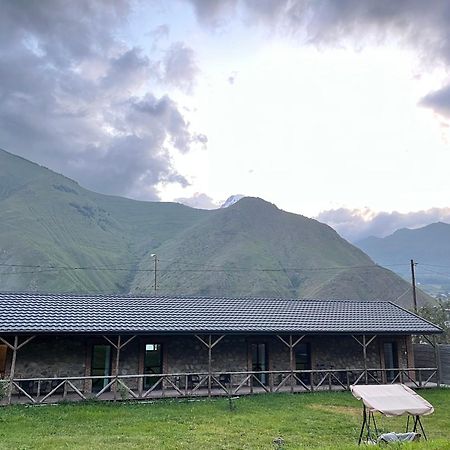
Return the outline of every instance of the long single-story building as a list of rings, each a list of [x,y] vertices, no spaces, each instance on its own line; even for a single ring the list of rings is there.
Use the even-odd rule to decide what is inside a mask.
[[[429,339],[442,331],[439,327],[391,302],[244,298],[213,298],[15,293],[0,293],[0,376],[4,381],[3,404],[18,401],[43,402],[61,399],[108,398],[152,398],[165,396],[234,395],[257,392],[298,391],[345,388],[354,383],[408,382],[421,386],[436,378],[436,367],[415,369],[412,341],[412,335],[425,335]]]

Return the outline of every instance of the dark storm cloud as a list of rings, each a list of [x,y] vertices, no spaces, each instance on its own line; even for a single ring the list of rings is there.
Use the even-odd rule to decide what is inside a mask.
[[[43,164],[75,179],[85,186],[102,192],[132,196],[136,198],[157,199],[156,184],[167,182],[175,182],[185,186],[188,182],[174,170],[167,147],[171,145],[183,152],[189,151],[191,145],[198,142],[204,146],[205,137],[192,133],[177,104],[167,96],[157,98],[150,91],[158,78],[157,63],[152,61],[138,48],[131,48],[115,37],[116,30],[125,22],[130,9],[126,1],[78,0],[74,2],[49,1],[27,2],[3,1],[0,17],[0,137],[1,147]],[[193,72],[188,70],[187,77],[192,80]],[[183,78],[178,74],[178,83]]]
[[[440,221],[450,223],[450,208],[435,208],[414,212],[404,213],[394,212],[390,213],[384,212],[374,213],[369,210],[352,209],[340,208],[341,209],[322,211],[316,218],[320,221],[326,223],[336,230],[341,235],[352,242],[356,242],[369,236],[383,237],[391,234],[398,229],[405,228],[417,228]]]

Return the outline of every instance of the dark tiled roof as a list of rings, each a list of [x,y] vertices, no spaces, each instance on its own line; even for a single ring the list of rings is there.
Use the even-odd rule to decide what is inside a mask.
[[[203,332],[254,333],[390,333],[413,334],[439,333],[441,329],[390,302],[374,301],[351,301],[243,298],[156,297],[77,295],[68,294],[60,295],[29,293],[0,293],[0,333],[98,333],[102,332],[145,333]]]

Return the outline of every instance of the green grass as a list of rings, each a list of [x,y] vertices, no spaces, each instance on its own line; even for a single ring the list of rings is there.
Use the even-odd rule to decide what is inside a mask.
[[[118,404],[95,403],[32,407],[16,406],[0,409],[0,449],[50,449],[69,448],[94,449],[110,448],[201,449],[300,449],[304,448],[355,449],[361,421],[361,404],[348,393],[279,394],[240,398],[235,401],[235,409],[230,411],[228,399],[220,399],[193,401],[159,401],[154,403]],[[436,413],[422,420],[431,441],[402,445],[401,449],[450,449],[450,390],[441,389],[420,392],[435,406]],[[383,431],[403,431],[405,418],[379,418],[378,422]],[[276,447],[272,441],[281,436],[285,442],[284,447]]]

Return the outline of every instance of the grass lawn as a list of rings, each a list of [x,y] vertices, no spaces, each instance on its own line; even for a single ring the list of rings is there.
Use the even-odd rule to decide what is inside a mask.
[[[139,448],[171,449],[264,449],[338,448],[347,449],[355,448],[361,424],[361,404],[347,392],[342,393],[278,394],[242,397],[234,401],[235,409],[230,411],[228,399],[218,399],[194,401],[158,401],[154,403],[103,403],[65,404],[33,407],[19,406],[0,408],[0,449],[49,449],[70,448],[93,449]],[[430,437],[430,442],[403,444],[401,449],[450,449],[450,389],[420,391],[435,407],[435,413],[423,419],[425,430]],[[378,426],[384,431],[403,431],[406,418],[378,418]],[[283,447],[276,447],[272,441],[281,436],[285,443]]]

